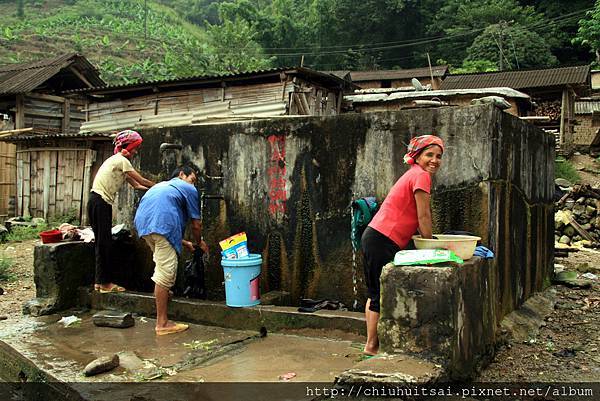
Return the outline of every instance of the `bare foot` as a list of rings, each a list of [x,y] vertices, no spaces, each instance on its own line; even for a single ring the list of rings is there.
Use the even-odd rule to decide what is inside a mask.
[[[376,346],[371,346],[365,345],[363,352],[363,354],[368,355],[374,356],[375,355],[378,353],[378,345]]]

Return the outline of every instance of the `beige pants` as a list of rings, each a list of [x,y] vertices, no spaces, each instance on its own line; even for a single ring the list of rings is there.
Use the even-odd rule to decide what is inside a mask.
[[[155,264],[155,268],[153,276],[150,278],[158,285],[166,289],[170,289],[175,284],[178,261],[177,254],[175,250],[169,242],[164,236],[157,234],[151,234],[143,237],[153,252],[153,260]]]

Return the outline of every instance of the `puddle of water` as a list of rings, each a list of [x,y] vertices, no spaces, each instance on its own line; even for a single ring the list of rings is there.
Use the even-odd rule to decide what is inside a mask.
[[[178,374],[178,380],[191,380],[200,377],[206,382],[278,382],[281,375],[291,372],[297,374],[292,381],[309,382],[327,382],[332,383],[335,377],[341,372],[352,367],[360,356],[360,351],[353,347],[351,341],[336,341],[279,334],[274,334],[248,344],[241,352],[206,366]]]

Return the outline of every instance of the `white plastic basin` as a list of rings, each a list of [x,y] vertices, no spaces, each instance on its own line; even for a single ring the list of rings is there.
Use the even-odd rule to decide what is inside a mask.
[[[446,249],[451,250],[459,257],[464,260],[470,259],[473,255],[477,242],[482,239],[476,236],[456,235],[434,234],[437,239],[423,239],[419,234],[412,237],[413,240],[417,249]]]

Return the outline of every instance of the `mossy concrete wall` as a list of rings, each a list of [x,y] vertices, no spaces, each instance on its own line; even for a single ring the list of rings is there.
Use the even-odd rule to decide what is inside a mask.
[[[496,252],[499,269],[498,290],[502,314],[515,308],[534,291],[542,287],[552,266],[552,218],[553,138],[532,126],[491,106],[472,106],[321,117],[295,118],[215,125],[143,130],[144,145],[136,164],[143,172],[156,178],[166,178],[169,171],[180,163],[193,163],[201,173],[199,188],[208,196],[203,202],[204,235],[213,253],[207,272],[207,287],[211,299],[223,299],[223,277],[218,255],[218,241],[238,232],[247,231],[250,251],[263,255],[262,291],[285,290],[297,301],[301,297],[338,299],[361,308],[364,302],[361,256],[357,254],[355,268],[350,243],[350,203],[353,198],[371,195],[383,199],[397,178],[407,170],[401,160],[411,136],[432,133],[442,137],[447,145],[442,168],[436,178],[433,198],[436,231],[450,229],[471,231],[482,237],[484,243]],[[151,288],[151,257],[144,244],[140,242],[135,249],[137,255],[131,267],[139,281],[132,289],[145,290]],[[119,195],[118,220],[131,225],[137,203],[142,194],[127,188]],[[181,144],[182,150],[158,151],[162,142]]]
[[[34,249],[34,280],[36,288],[36,298],[28,301],[23,305],[23,313],[39,316],[70,308],[78,304],[79,287],[86,284],[91,287],[94,281],[94,243],[72,242],[63,242],[48,244],[38,243]]]
[[[494,260],[485,260],[474,257],[459,266],[399,266],[387,265],[382,272],[382,294],[380,322],[378,327],[381,350],[390,353],[406,353],[419,356],[443,367],[446,375],[454,379],[470,378],[477,370],[488,363],[493,356],[497,340],[498,325],[497,319],[500,314],[498,299],[498,277]]]

